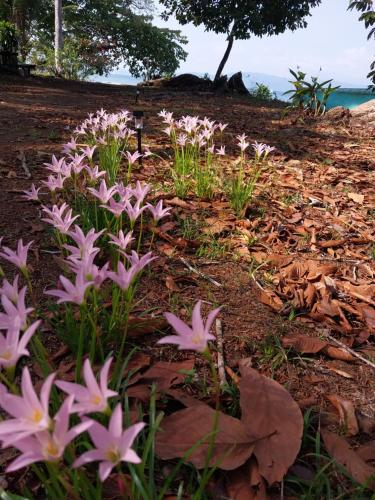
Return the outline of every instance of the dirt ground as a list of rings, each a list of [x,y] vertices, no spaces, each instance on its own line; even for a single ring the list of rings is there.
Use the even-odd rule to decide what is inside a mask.
[[[135,87],[58,81],[53,79],[0,77],[0,236],[4,237],[3,243],[13,247],[19,238],[35,241],[32,258],[33,278],[39,300],[44,289],[56,283],[59,271],[54,258],[51,237],[41,219],[40,206],[21,200],[20,193],[45,177],[43,162],[47,162],[52,154],[60,154],[61,146],[84,118],[102,107],[108,111],[141,108],[145,111],[145,140],[153,151],[167,158],[168,142],[157,114],[163,107],[178,116],[188,114],[204,116],[229,124],[225,140],[229,154],[234,154],[235,135],[245,133],[251,141],[265,142],[277,148],[272,158],[273,169],[265,175],[262,189],[242,222],[235,221],[232,214],[224,216],[217,203],[203,205],[193,199],[191,209],[171,203],[182,220],[199,218],[220,223],[214,237],[227,250],[216,255],[208,254],[198,256],[189,242],[171,250],[174,244],[162,237],[158,243],[160,258],[154,273],[143,282],[142,288],[147,306],[161,312],[167,310],[172,299],[177,301],[183,314],[185,305],[202,296],[207,303],[224,305],[222,314],[225,362],[230,369],[235,370],[239,360],[246,358],[249,364],[284,385],[303,409],[314,408],[332,425],[339,425],[339,416],[328,396],[337,395],[354,404],[361,431],[352,439],[355,445],[375,438],[373,421],[375,414],[374,368],[356,357],[342,355],[347,351],[328,340],[329,346],[341,349],[341,354],[295,344],[301,336],[327,341],[327,334],[374,362],[375,304],[375,192],[374,187],[375,141],[368,131],[353,126],[345,120],[302,121],[295,115],[283,115],[283,104],[265,104],[244,98],[146,88],[135,105]],[[328,295],[316,295],[309,304],[309,285],[313,262],[336,267],[320,269]],[[140,178],[164,181],[164,170],[158,171],[156,161],[150,160],[139,173]],[[156,337],[152,335],[144,340],[145,350],[156,359],[165,358],[169,352],[153,348]],[[206,276],[218,282],[220,286],[190,272],[182,261],[181,257]],[[180,232],[181,227],[176,223],[171,232],[173,238],[189,238]],[[328,309],[326,297],[335,300],[336,313]],[[239,227],[249,236],[245,245]],[[354,286],[361,286],[360,294],[352,295]],[[50,350],[59,348],[52,339]],[[5,264],[4,269],[11,275],[12,269]],[[332,296],[329,286],[337,286]],[[283,263],[274,255],[284,256]]]

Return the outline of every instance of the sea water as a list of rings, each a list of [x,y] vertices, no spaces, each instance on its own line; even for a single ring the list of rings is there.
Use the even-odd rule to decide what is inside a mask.
[[[372,90],[356,88],[340,88],[329,97],[327,104],[327,109],[338,106],[342,106],[351,109],[370,100],[375,99],[375,93],[370,92]],[[89,79],[92,81],[110,84],[121,85],[136,85],[142,81],[142,78],[136,78],[124,72],[116,72],[105,76],[94,75]],[[279,90],[276,88],[271,88],[272,92],[277,99],[287,102],[290,95],[284,95],[285,89]],[[255,81],[251,74],[244,73],[243,77],[245,85],[250,89],[255,88]],[[263,83],[270,86],[270,81],[265,81],[257,80],[258,83]],[[277,85],[276,81],[283,79],[275,77],[272,83]],[[286,83],[282,82],[284,87]]]

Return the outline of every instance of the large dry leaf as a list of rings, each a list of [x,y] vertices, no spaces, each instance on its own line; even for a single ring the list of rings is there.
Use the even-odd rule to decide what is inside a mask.
[[[186,372],[192,370],[194,366],[194,359],[191,358],[180,362],[158,362],[152,366],[136,380],[133,379],[130,383],[130,386],[136,382],[142,382],[146,384],[156,384],[159,390],[168,390],[173,385],[182,383],[186,377]]]
[[[340,420],[341,425],[345,427],[348,436],[352,436],[357,435],[359,431],[358,422],[355,413],[355,409],[353,403],[340,397],[337,395],[328,395],[327,398],[335,408],[339,414]]]
[[[283,337],[282,342],[283,347],[292,347],[298,352],[304,354],[316,354],[327,346],[327,342],[315,337],[310,337],[306,335],[298,334]]]
[[[284,305],[282,301],[274,292],[267,290],[268,291],[262,290],[260,290],[260,301],[264,304],[268,305],[269,306],[277,312],[280,312]]]
[[[156,436],[156,453],[162,459],[166,460],[183,457],[190,450],[201,440],[203,441],[186,459],[199,469],[204,467],[209,445],[210,435],[213,431],[215,411],[207,405],[202,404],[178,411],[163,419],[160,430]],[[218,430],[210,465],[217,464],[220,469],[231,470],[238,468],[252,455],[254,447],[254,440],[250,435],[246,427],[240,420],[220,412]]]
[[[227,497],[233,500],[267,500],[269,497],[267,493],[265,481],[260,474],[256,459],[252,457],[241,467],[227,474],[226,479],[226,483]]]
[[[366,463],[350,446],[348,442],[344,438],[333,433],[323,428],[321,432],[325,446],[329,454],[341,465],[346,468],[350,475],[359,483],[365,485],[365,484],[373,490],[375,486],[375,468]]]
[[[242,415],[242,421],[253,435],[260,440],[255,443],[254,453],[258,461],[260,474],[266,479],[269,485],[282,480],[288,469],[294,462],[300,449],[303,430],[303,420],[301,412],[297,404],[292,398],[288,391],[275,381],[260,374],[253,369],[240,365],[242,377],[239,384]]]
[[[352,200],[356,203],[361,204],[363,204],[364,200],[364,195],[356,193],[349,192],[348,194],[348,198]]]

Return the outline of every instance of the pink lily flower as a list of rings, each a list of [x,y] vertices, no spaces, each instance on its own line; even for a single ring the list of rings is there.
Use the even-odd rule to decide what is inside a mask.
[[[219,129],[221,133],[223,132],[228,125],[228,124],[219,123],[218,126]]]
[[[137,151],[132,154],[128,151],[127,151],[125,155],[128,161],[128,163],[132,165],[133,164],[143,155],[141,154]]]
[[[24,273],[27,272],[27,263],[28,251],[33,242],[32,241],[23,246],[23,239],[19,239],[17,247],[17,251],[13,251],[9,248],[4,246],[2,248],[3,252],[0,253],[0,256],[6,260],[12,263],[17,267]]]
[[[147,207],[146,205],[142,207],[140,207],[141,202],[139,199],[134,205],[131,205],[130,201],[126,200],[125,199],[125,204],[126,208],[125,209],[131,223],[132,223],[133,225],[136,220],[143,212]]]
[[[149,252],[140,258],[138,253],[136,251],[132,250],[131,255],[126,255],[127,260],[130,262],[132,267],[134,266],[137,270],[137,274],[139,272],[146,266],[151,262],[156,259],[157,259],[157,256],[152,256],[152,252]]]
[[[118,182],[115,184],[116,190],[116,191],[119,195],[121,199],[121,201],[125,201],[125,199],[129,199],[133,196],[132,189],[130,186],[124,186],[123,182]]]
[[[92,281],[95,289],[99,290],[102,284],[108,277],[108,269],[109,265],[108,261],[101,269],[93,262],[96,254],[92,253],[94,254],[85,255],[82,260],[77,256],[72,255],[67,262],[70,267],[75,274],[82,273],[85,280],[88,281]]]
[[[105,170],[99,171],[98,165],[93,168],[88,166],[86,166],[85,169],[87,171],[89,179],[93,182],[97,180],[102,177],[106,176],[107,174],[107,172]]]
[[[103,366],[100,372],[100,386],[95,377],[89,360],[87,358],[83,367],[83,376],[86,386],[74,383],[59,381],[55,382],[56,386],[69,395],[74,396],[76,403],[72,407],[71,411],[81,414],[85,414],[95,412],[104,412],[108,407],[108,399],[117,395],[118,393],[109,389],[108,388],[108,376],[112,358],[109,358]]]
[[[225,154],[225,146],[222,146],[218,149],[216,149],[216,154],[220,156],[224,156]]]
[[[117,272],[109,271],[107,273],[109,278],[120,287],[123,291],[128,290],[131,285],[135,279],[139,271],[137,266],[133,265],[128,269],[125,268],[124,264],[120,261],[117,266]]]
[[[69,154],[77,150],[77,143],[75,139],[73,138],[71,138],[71,140],[65,144],[63,146],[62,153],[65,154]]]
[[[43,218],[42,220],[54,226],[61,233],[65,235],[69,233],[71,226],[76,219],[79,218],[79,215],[72,217],[72,208],[68,209],[68,205],[64,202],[60,207],[54,205],[51,210],[46,207],[42,209],[50,218]],[[64,214],[67,209],[67,211],[64,216]]]
[[[19,290],[18,285],[19,275],[16,275],[14,279],[12,284],[6,279],[3,280],[2,288],[1,286],[0,289],[0,295],[5,295],[13,304],[17,305],[18,301],[19,294]]]
[[[155,221],[158,221],[169,214],[172,209],[173,208],[169,207],[163,209],[163,200],[160,200],[155,207],[153,205],[149,204],[146,205],[149,210],[151,213]]]
[[[116,186],[113,186],[108,188],[105,180],[103,178],[100,183],[99,191],[93,188],[88,188],[88,191],[94,196],[100,200],[102,204],[107,204],[110,199],[112,198],[116,191]]]
[[[62,174],[58,174],[57,177],[55,177],[51,175],[49,176],[47,181],[42,181],[43,184],[48,187],[49,190],[53,193],[58,189],[62,189],[65,179],[60,175]]]
[[[248,148],[249,144],[246,140],[247,136],[244,134],[241,135],[237,136],[238,142],[239,140],[238,145],[240,148],[242,153]]]
[[[70,155],[72,159],[70,166],[74,173],[74,174],[79,175],[80,173],[85,167],[84,161],[86,157],[84,153],[80,155],[76,153],[74,156]]]
[[[38,432],[50,429],[52,423],[49,414],[49,397],[55,374],[50,374],[46,379],[42,386],[40,393],[40,398],[36,395],[28,368],[24,367],[22,374],[21,387],[22,395],[20,396],[5,392],[1,396],[0,404],[4,411],[5,411],[14,418],[0,422],[0,437],[3,447],[11,446],[17,440],[31,435]]]
[[[92,421],[83,422],[69,429],[69,420],[73,399],[73,397],[69,397],[64,402],[55,416],[53,420],[53,432],[44,431],[40,432],[34,436],[29,436],[16,441],[14,446],[23,453],[11,463],[6,470],[6,472],[13,472],[34,463],[42,461],[45,462],[57,462],[62,459],[65,449],[72,440],[87,430],[92,426]]]
[[[49,170],[56,174],[61,174],[62,172],[63,165],[65,162],[66,161],[64,157],[63,157],[58,160],[57,159],[55,155],[53,155],[52,158],[52,163],[44,163],[45,167],[46,165],[47,170]]]
[[[106,231],[104,229],[96,233],[94,228],[90,229],[86,236],[78,225],[74,225],[74,231],[70,231],[68,234],[77,244],[78,248],[71,245],[65,245],[64,247],[70,251],[74,255],[79,255],[82,259],[85,255],[89,255],[95,253],[100,249],[94,246],[95,241]]]
[[[25,301],[26,287],[24,287],[19,291],[16,305],[5,295],[1,295],[1,302],[5,313],[0,313],[0,330],[25,330],[27,323],[27,315],[34,310],[31,308],[26,308]]]
[[[106,480],[114,467],[122,462],[126,462],[138,464],[141,460],[131,447],[134,441],[145,425],[143,422],[135,424],[123,431],[122,426],[122,412],[121,405],[118,403],[110,419],[108,430],[98,422],[88,419],[93,424],[87,429],[96,448],[84,453],[74,462],[73,467],[76,468],[94,461],[101,461],[99,468],[99,476],[102,483]]]
[[[116,216],[116,218],[120,217],[125,210],[126,209],[126,205],[125,201],[122,201],[122,200],[118,202],[111,198],[108,205],[99,205],[102,207],[106,209]]]
[[[81,148],[81,150],[86,157],[91,161],[93,157],[93,155],[97,147],[96,145],[95,145],[91,147],[87,146],[83,148]]]
[[[125,251],[129,245],[134,239],[132,236],[132,231],[128,232],[125,236],[122,230],[120,230],[117,238],[115,235],[109,234],[111,241],[108,243],[118,246],[121,250]]]
[[[22,197],[27,200],[30,201],[39,201],[39,197],[38,194],[41,188],[40,187],[38,188],[35,187],[34,182],[31,186],[30,190],[28,192],[27,190],[23,191],[24,195]]]
[[[23,334],[20,339],[20,329],[11,329],[7,331],[6,338],[0,333],[0,366],[7,369],[10,368],[15,367],[21,357],[30,355],[29,351],[26,348],[28,343],[41,323],[41,321],[37,321],[30,326]]]
[[[149,192],[151,188],[151,186],[150,185],[146,183],[142,184],[138,181],[136,182],[136,186],[134,189],[130,188],[129,190],[134,197],[141,203]]]
[[[258,143],[256,140],[252,145],[254,151],[257,158],[260,158],[262,155],[264,151],[264,149],[266,145],[262,143]]]
[[[62,275],[61,274],[59,278],[61,283],[65,290],[54,289],[43,292],[47,295],[58,297],[57,303],[71,302],[80,305],[84,303],[85,299],[86,290],[92,285],[93,285],[93,281],[86,281],[84,277],[82,271],[76,275],[76,279],[74,284],[67,278]]]
[[[192,327],[189,326],[172,313],[165,313],[165,317],[168,322],[173,328],[176,331],[177,335],[169,335],[161,339],[156,343],[161,344],[176,344],[179,350],[193,350],[199,352],[204,352],[207,348],[209,340],[214,340],[215,336],[209,333],[214,320],[219,313],[221,308],[218,308],[210,312],[207,318],[206,324],[203,323],[200,310],[201,308],[201,301],[198,301],[193,310],[192,317]]]

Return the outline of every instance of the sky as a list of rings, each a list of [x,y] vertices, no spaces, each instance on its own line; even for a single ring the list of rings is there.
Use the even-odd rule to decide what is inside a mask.
[[[348,0],[323,0],[319,7],[312,9],[312,14],[308,21],[308,27],[294,32],[289,31],[277,36],[260,38],[254,37],[248,40],[235,42],[224,72],[230,74],[237,71],[263,73],[288,78],[288,68],[295,68],[299,66],[301,70],[309,74],[317,75],[322,67],[320,75],[340,82],[366,86],[369,82],[366,78],[370,65],[375,55],[374,41],[367,41],[367,33],[363,23],[358,21],[359,13],[355,11],[347,11]],[[191,25],[181,26],[174,18],[166,22],[156,15],[153,23],[160,26],[178,29],[188,38],[189,42],[185,49],[189,54],[186,61],[180,65],[179,73],[189,72],[214,74],[226,48],[225,36],[206,32],[202,26],[198,27]],[[163,9],[158,5],[159,12]]]

